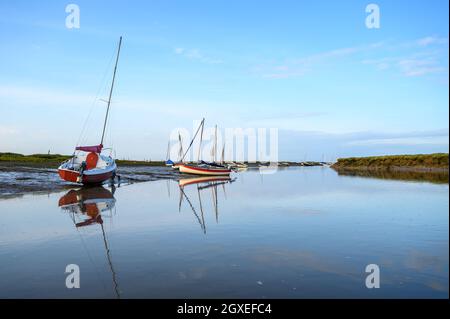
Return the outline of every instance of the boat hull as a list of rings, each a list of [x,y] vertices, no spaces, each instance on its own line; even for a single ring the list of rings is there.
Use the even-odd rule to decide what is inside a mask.
[[[225,176],[230,175],[231,171],[230,169],[206,168],[194,166],[186,165],[179,165],[179,171],[182,173],[198,175],[219,176]]]
[[[76,183],[80,183],[84,185],[92,185],[101,184],[105,181],[112,178],[115,174],[115,170],[111,170],[94,174],[88,174],[84,173],[80,182],[79,179],[80,173],[77,171],[65,169],[58,169],[59,176],[64,180],[69,182]]]

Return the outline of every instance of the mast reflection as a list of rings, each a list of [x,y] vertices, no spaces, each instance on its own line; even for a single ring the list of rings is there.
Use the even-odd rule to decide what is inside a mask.
[[[224,193],[225,199],[226,197],[225,183],[226,184],[234,182],[236,178],[233,179],[228,176],[206,176],[202,177],[185,178],[180,180],[178,183],[180,192],[179,207],[180,212],[183,200],[184,198],[191,209],[199,224],[204,234],[206,234],[206,227],[201,193],[206,191],[207,189],[211,189],[211,194],[214,210],[216,222],[217,224],[219,220],[218,197],[218,187],[222,187]],[[200,214],[199,214],[185,190],[186,187],[192,187],[196,185],[199,207],[198,206]]]
[[[76,189],[72,189],[59,199],[58,205],[62,210],[67,211],[77,229],[83,227],[94,225],[100,225],[107,259],[112,275],[113,284],[116,297],[120,299],[120,292],[117,280],[117,276],[113,266],[110,250],[108,243],[107,236],[105,231],[103,218],[107,217],[112,218],[115,207],[116,200],[114,197],[115,188],[113,185],[111,191],[101,186],[96,187],[92,187]]]

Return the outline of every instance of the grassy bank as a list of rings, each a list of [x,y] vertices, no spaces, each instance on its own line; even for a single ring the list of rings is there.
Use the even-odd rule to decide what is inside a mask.
[[[69,156],[57,154],[40,154],[26,155],[15,153],[0,153],[0,164],[19,165],[39,166],[46,167],[58,166],[62,162],[71,157]]]
[[[20,166],[22,165],[40,167],[51,167],[55,168],[59,166],[62,162],[70,158],[72,156],[57,154],[38,154],[26,155],[15,153],[0,153],[0,164],[12,166]],[[129,166],[163,166],[165,162],[159,161],[147,161],[125,160],[116,160],[118,165]]]
[[[403,155],[381,156],[363,157],[340,158],[336,163],[332,165],[332,168],[339,170],[345,169],[348,170],[354,169],[355,170],[404,170],[427,171],[448,171],[448,167],[449,153],[435,153],[433,154]]]

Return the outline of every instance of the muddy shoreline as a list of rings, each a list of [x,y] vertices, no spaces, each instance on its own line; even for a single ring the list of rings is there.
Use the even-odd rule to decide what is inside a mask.
[[[17,197],[29,193],[51,193],[63,190],[80,187],[80,185],[67,182],[60,179],[56,168],[40,165],[29,165],[25,166],[17,163],[11,164],[0,163],[0,199],[5,198]],[[165,179],[178,180],[182,174],[168,167],[160,166],[120,166],[117,173],[120,177],[120,181],[121,185],[150,181]]]

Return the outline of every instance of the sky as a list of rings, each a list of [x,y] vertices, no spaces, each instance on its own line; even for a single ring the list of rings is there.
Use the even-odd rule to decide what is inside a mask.
[[[99,144],[106,105],[101,99],[107,99],[118,38],[122,35],[123,41],[105,146],[114,146],[117,158],[164,160],[169,138],[176,139],[178,130],[186,129],[191,133],[204,116],[209,134],[216,123],[219,128],[278,128],[278,159],[283,160],[334,160],[338,157],[443,152],[449,149],[448,1],[373,1],[380,9],[380,28],[368,28],[366,6],[372,1],[257,1],[253,0],[127,1],[0,1],[0,152],[70,154],[78,143]],[[66,6],[71,3],[78,5],[80,12],[80,28],[66,28]]]

